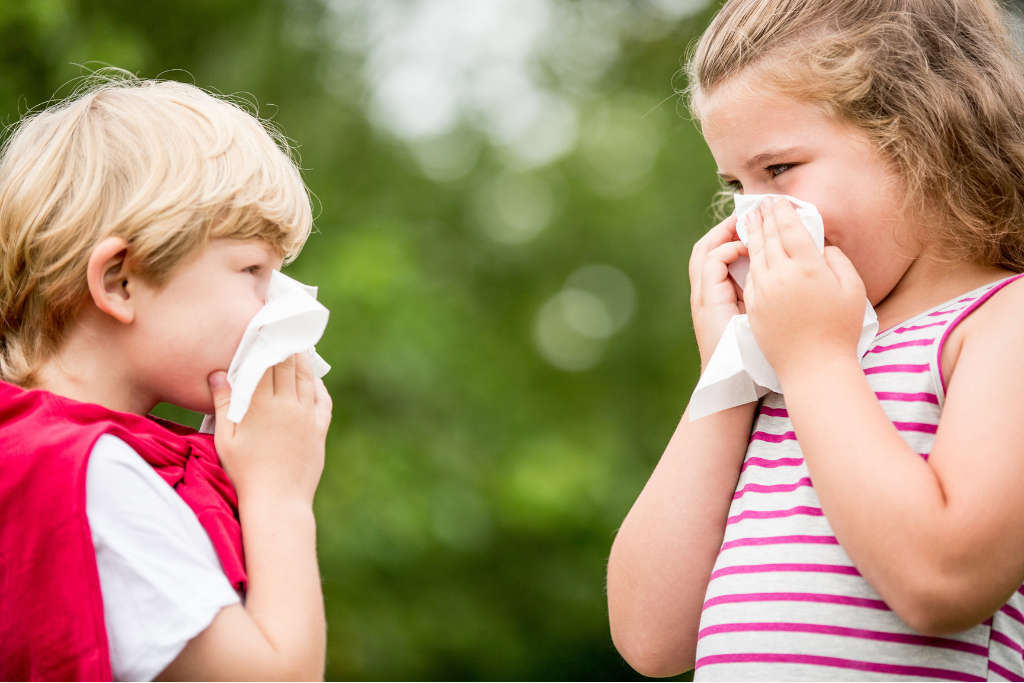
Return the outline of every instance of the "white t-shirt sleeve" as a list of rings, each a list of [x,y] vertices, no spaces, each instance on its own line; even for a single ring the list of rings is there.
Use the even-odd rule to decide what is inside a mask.
[[[178,495],[128,444],[113,435],[104,435],[95,443],[88,466],[86,507],[96,554],[114,680],[151,681],[176,658],[188,641],[203,631],[222,608],[241,601],[224,573],[212,543],[193,512]]]

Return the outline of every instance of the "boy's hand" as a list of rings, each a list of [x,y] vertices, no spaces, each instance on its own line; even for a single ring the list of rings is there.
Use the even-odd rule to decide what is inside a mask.
[[[689,265],[689,275],[691,286],[691,309],[695,332],[703,369],[706,365],[733,315],[746,313],[742,290],[729,278],[728,265],[748,253],[746,247],[740,242],[736,232],[736,216],[731,216],[713,228],[694,245]]]
[[[209,379],[216,410],[215,444],[222,463],[241,498],[254,494],[296,499],[311,505],[323,468],[326,436],[331,417],[332,401],[322,381],[314,377],[309,354],[300,353],[267,370],[255,391],[249,409],[241,423],[235,424],[226,419],[231,393],[224,371],[214,372]]]
[[[786,381],[793,373],[844,356],[855,357],[866,305],[864,284],[851,263],[837,247],[826,247],[824,255],[820,254],[791,204],[782,198],[767,198],[760,208],[747,215],[751,268],[745,293],[750,323],[759,347],[785,387]]]

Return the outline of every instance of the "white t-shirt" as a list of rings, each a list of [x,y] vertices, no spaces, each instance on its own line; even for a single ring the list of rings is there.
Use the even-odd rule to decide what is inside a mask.
[[[87,467],[86,507],[96,554],[114,680],[150,681],[166,668],[193,637],[204,631],[221,609],[240,601],[223,570],[212,543],[193,512],[180,497],[128,444],[113,435],[103,435],[95,444]]]

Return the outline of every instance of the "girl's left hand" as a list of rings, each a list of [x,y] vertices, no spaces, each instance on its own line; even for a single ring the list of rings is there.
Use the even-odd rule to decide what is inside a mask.
[[[759,347],[783,384],[797,372],[846,356],[855,356],[865,311],[865,286],[849,259],[836,247],[826,246],[824,256],[818,252],[812,238],[789,201],[779,197],[767,197],[758,210],[747,215],[748,243],[751,266],[744,294],[749,321]]]

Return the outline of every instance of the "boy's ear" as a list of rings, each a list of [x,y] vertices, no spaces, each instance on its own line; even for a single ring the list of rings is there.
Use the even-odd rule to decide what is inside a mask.
[[[134,303],[131,299],[131,287],[134,276],[130,274],[126,264],[128,245],[127,241],[119,237],[108,237],[95,246],[87,263],[87,278],[90,295],[97,308],[122,323],[129,324],[134,320]]]

